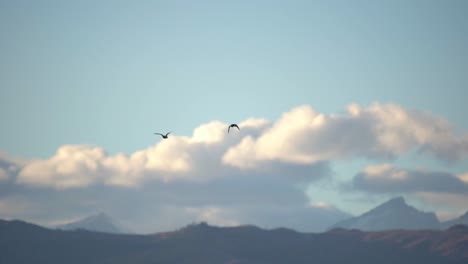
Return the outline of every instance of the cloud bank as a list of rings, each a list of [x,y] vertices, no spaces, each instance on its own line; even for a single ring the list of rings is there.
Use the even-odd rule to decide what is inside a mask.
[[[390,160],[415,148],[445,161],[457,161],[466,157],[468,150],[468,135],[457,136],[446,120],[424,113],[408,110],[393,104],[384,105],[376,103],[366,108],[353,104],[349,106],[344,114],[336,114],[326,115],[318,112],[309,106],[300,106],[285,113],[258,138],[246,137],[236,146],[230,148],[223,158],[224,163],[237,167],[251,168],[266,160],[280,160],[295,163],[311,163],[323,160],[332,160],[357,157],[363,157],[375,160]]]
[[[381,164],[368,166],[360,173],[355,176],[353,180],[353,186],[357,189],[368,192],[383,193],[408,193],[423,192],[468,194],[468,183],[464,179],[466,175],[458,175],[447,172],[424,170],[412,170],[399,168],[388,164]]]
[[[363,157],[368,159],[389,161],[409,151],[417,149],[423,154],[429,154],[438,159],[446,161],[457,161],[465,158],[468,152],[468,135],[457,135],[446,120],[432,115],[405,109],[397,105],[375,103],[365,108],[355,104],[350,105],[344,113],[327,115],[319,112],[307,105],[297,107],[285,113],[275,122],[252,118],[240,123],[241,132],[226,134],[227,123],[216,121],[201,125],[195,129],[192,136],[173,136],[146,149],[137,151],[129,155],[122,153],[108,155],[104,149],[95,146],[77,145],[66,145],[59,148],[54,156],[44,160],[34,160],[27,163],[20,171],[16,180],[18,184],[52,187],[62,189],[84,187],[94,184],[114,185],[126,187],[140,185],[150,180],[166,182],[175,181],[201,181],[216,177],[241,173],[281,171],[281,167],[298,167],[336,160]],[[0,179],[9,178],[3,169],[0,173]],[[270,170],[275,166],[279,169]]]

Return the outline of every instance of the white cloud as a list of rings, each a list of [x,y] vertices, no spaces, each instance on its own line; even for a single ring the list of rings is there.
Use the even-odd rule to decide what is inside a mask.
[[[202,125],[198,127],[194,130],[192,138],[190,138],[190,142],[193,143],[215,143],[223,141],[226,135],[226,124],[223,123],[219,121],[214,121],[207,124]]]
[[[102,161],[107,155],[103,149],[98,147],[74,145],[67,145],[58,149],[55,155],[51,158],[47,160],[38,160],[32,161],[21,170],[17,178],[18,183],[38,185],[51,185],[60,188],[81,187],[88,186],[101,176],[102,166]]]
[[[122,186],[138,186],[149,180],[158,180],[162,182],[179,181],[203,181],[216,176],[222,176],[228,174],[227,170],[234,171],[222,165],[221,158],[228,147],[239,142],[245,134],[253,134],[258,133],[268,124],[267,120],[250,118],[240,124],[242,131],[232,135],[227,134],[227,125],[219,121],[214,121],[195,128],[191,137],[173,135],[155,145],[128,155],[121,153],[114,155],[108,155],[105,150],[97,146],[81,145],[66,145],[59,148],[50,159],[29,161],[19,173],[16,182],[22,184],[53,187],[59,189],[86,187],[95,184],[100,184]]]
[[[182,181],[204,181],[217,177],[246,173],[272,173],[271,168],[301,168],[333,160],[357,157],[365,157],[378,160],[388,160],[416,148],[447,160],[456,160],[464,157],[468,149],[468,136],[457,137],[446,120],[426,114],[408,110],[396,105],[375,103],[366,108],[353,104],[342,114],[322,114],[305,104],[283,114],[276,122],[272,123],[264,119],[251,118],[239,123],[242,130],[227,134],[228,124],[218,121],[213,121],[196,127],[190,137],[171,134],[169,138],[161,141],[155,145],[128,155],[123,153],[108,155],[101,147],[82,145],[66,145],[59,148],[54,156],[48,159],[28,161],[22,165],[15,182],[22,184],[53,187],[59,189],[86,187],[95,184],[126,186],[139,186],[150,180],[163,182]],[[405,172],[394,170],[386,175],[402,180],[406,177]],[[386,170],[388,165],[381,167],[370,167],[366,170]],[[0,171],[0,179],[6,179],[5,173]]]
[[[431,154],[440,159],[453,161],[463,159],[468,154],[468,135],[456,136],[447,120],[424,113],[404,109],[398,105],[375,103],[366,108],[353,104],[349,106],[346,113],[326,115],[318,112],[307,105],[297,107],[283,114],[280,119],[270,126],[258,138],[246,137],[237,145],[229,149],[222,158],[224,163],[232,166],[244,168],[251,168],[256,166],[258,162],[269,160],[278,160],[296,163],[311,163],[324,160],[330,160],[357,157],[363,157],[380,160],[390,160],[415,148]]]
[[[270,124],[270,123],[267,119],[255,118],[248,118],[248,119],[239,123],[239,126],[243,128],[243,129],[248,128],[262,129],[263,128]]]

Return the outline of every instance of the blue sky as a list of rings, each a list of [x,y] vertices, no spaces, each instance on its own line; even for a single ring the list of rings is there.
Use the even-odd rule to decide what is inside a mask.
[[[468,129],[466,100],[468,77],[468,4],[464,1],[140,1],[0,1],[0,90],[0,116],[1,124],[0,151],[11,157],[26,159],[50,159],[61,146],[87,144],[101,147],[111,155],[122,152],[128,155],[159,143],[159,139],[151,133],[170,131],[176,136],[190,136],[196,127],[217,120],[227,123],[240,122],[251,117],[264,118],[272,122],[280,118],[282,114],[304,104],[325,115],[344,114],[349,104],[356,103],[365,108],[375,102],[395,104],[408,111],[417,111],[442,118],[449,122],[455,135],[465,135]],[[313,200],[326,202],[352,213],[358,213],[395,194],[377,196],[372,202],[362,203],[344,198],[337,189],[338,182],[313,183],[309,190]],[[422,168],[460,174],[468,172],[466,157],[452,163],[418,154],[417,149],[402,154],[388,162],[407,169]],[[345,159],[329,160],[334,179],[349,180],[365,166],[377,163],[366,158],[353,156]],[[434,205],[415,198],[412,202],[422,208],[435,209]],[[376,196],[365,192],[364,197]],[[457,207],[456,212],[468,209]]]

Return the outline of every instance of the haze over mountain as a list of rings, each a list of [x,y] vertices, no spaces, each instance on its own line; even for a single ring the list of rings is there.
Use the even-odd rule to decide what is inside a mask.
[[[86,263],[90,264],[99,263],[119,264],[128,263],[136,264],[157,263],[189,263],[193,264],[228,263],[268,264],[285,263],[326,263],[369,264],[373,263],[392,264],[396,263],[455,264],[467,263],[468,258],[468,228],[464,226],[456,226],[444,231],[406,231],[364,232],[353,230],[336,229],[322,234],[299,233],[285,228],[268,230],[252,226],[226,227],[214,227],[203,223],[188,226],[177,231],[148,235],[124,235],[78,230],[73,231],[51,230],[21,221],[0,221],[0,246],[1,250],[0,263],[46,263],[50,264],[67,263],[71,264]]]
[[[95,215],[89,216],[79,220],[65,224],[57,226],[58,229],[68,230],[85,229],[85,230],[102,232],[111,233],[129,233],[129,230],[116,221],[106,214],[101,212],[101,213]]]
[[[452,226],[461,224],[464,225],[468,226],[468,211],[466,211],[465,214],[462,215],[454,219],[447,221],[441,223],[441,227],[447,229],[445,228],[449,228]]]
[[[382,204],[359,216],[347,219],[339,222],[331,226],[330,228],[337,228],[337,227],[349,229],[356,229],[368,231],[390,230],[399,229],[417,230],[420,229],[440,229],[440,224],[435,214],[431,212],[423,212],[411,206],[407,205],[403,197],[396,197]]]

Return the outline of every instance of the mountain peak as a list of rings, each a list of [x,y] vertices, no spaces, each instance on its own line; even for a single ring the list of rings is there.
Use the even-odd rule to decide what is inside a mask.
[[[119,227],[121,226],[115,222],[111,217],[101,211],[100,213],[83,218],[77,221],[71,222],[67,224],[62,225],[57,228],[67,230],[85,229],[85,230],[102,232],[111,233],[124,233],[126,228]]]
[[[340,227],[350,229],[357,229],[369,231],[373,231],[395,229],[439,229],[439,223],[434,213],[429,213],[420,211],[413,207],[407,204],[403,197],[399,196],[391,199],[363,214],[357,217],[351,218],[338,223],[330,228]]]
[[[390,199],[386,202],[377,207],[408,207],[408,206],[405,200],[402,196],[401,196]]]
[[[386,211],[390,210],[403,211],[416,211],[418,210],[408,205],[403,197],[399,196],[391,199],[379,205],[373,209],[368,212],[368,213],[372,213]]]
[[[395,197],[387,201],[386,203],[393,204],[406,205],[406,201],[405,200],[402,196],[397,196],[399,197]]]

